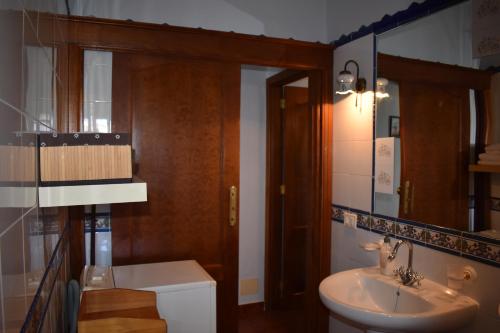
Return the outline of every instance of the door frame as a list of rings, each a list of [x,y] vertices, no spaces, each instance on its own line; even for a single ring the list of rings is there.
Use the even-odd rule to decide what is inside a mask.
[[[324,266],[326,242],[324,238],[325,226],[321,216],[324,197],[322,197],[324,181],[321,171],[323,166],[321,157],[324,153],[324,143],[321,136],[323,129],[323,118],[325,110],[323,102],[323,86],[325,85],[320,72],[316,70],[303,71],[299,70],[285,70],[267,79],[266,83],[267,105],[266,170],[266,225],[265,284],[265,303],[266,309],[276,309],[281,305],[276,301],[278,289],[270,287],[279,284],[279,276],[276,266],[281,257],[281,238],[280,227],[277,222],[282,216],[280,186],[282,182],[281,172],[282,168],[282,142],[281,138],[282,114],[280,104],[283,86],[306,77],[309,79],[309,108],[312,117],[311,140],[312,144],[311,169],[312,183],[308,194],[311,198],[312,207],[310,244],[307,248],[307,271],[305,301],[306,327],[307,332],[321,332],[322,313],[323,305],[318,303],[319,297],[318,287],[325,274],[320,269]]]
[[[58,43],[68,45],[68,51],[62,54],[68,60],[63,65],[62,71],[68,75],[68,85],[57,88],[59,96],[68,96],[64,101],[64,107],[58,108],[58,122],[64,130],[75,131],[80,130],[83,107],[82,93],[83,89],[83,50],[96,50],[190,57],[241,65],[245,64],[286,68],[309,71],[322,82],[318,97],[320,102],[315,110],[315,127],[314,138],[316,153],[314,159],[315,186],[318,206],[314,218],[318,225],[313,234],[313,241],[319,244],[314,255],[319,258],[317,266],[313,267],[316,287],[322,279],[330,274],[331,208],[332,127],[333,103],[333,46],[325,44],[217,31],[129,21],[70,16],[55,16],[65,34],[55,34]],[[71,259],[72,276],[78,277],[84,264],[82,255],[84,244],[81,240],[82,221],[76,215],[70,218],[75,226],[71,231]],[[314,332],[328,332],[328,310],[322,304],[318,296],[314,302],[317,319]],[[232,232],[226,235],[229,248],[237,248],[233,255],[238,256],[238,232]],[[234,327],[237,323],[237,316],[227,316],[228,327]],[[232,290],[219,296],[233,298],[238,291]]]

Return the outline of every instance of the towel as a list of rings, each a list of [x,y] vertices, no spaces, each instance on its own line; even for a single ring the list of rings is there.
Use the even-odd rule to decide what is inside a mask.
[[[492,153],[484,153],[479,155],[479,159],[482,161],[496,161],[500,162],[500,154]]]
[[[486,146],[485,150],[487,153],[500,152],[500,143],[496,143],[498,144],[491,144]]]

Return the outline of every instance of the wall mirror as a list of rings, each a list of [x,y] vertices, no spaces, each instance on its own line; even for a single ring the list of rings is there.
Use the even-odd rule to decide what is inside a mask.
[[[478,232],[487,237],[497,238],[500,233],[500,214],[497,199],[500,195],[500,166],[478,166],[479,154],[484,153],[486,145],[500,142],[499,117],[499,75],[500,55],[493,52],[478,55],[476,41],[472,31],[473,21],[478,9],[469,1],[464,1],[450,7],[376,35],[377,80],[374,161],[373,213],[377,214],[466,231]]]

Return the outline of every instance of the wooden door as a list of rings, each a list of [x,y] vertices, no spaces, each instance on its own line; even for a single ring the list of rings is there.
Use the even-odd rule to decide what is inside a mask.
[[[284,191],[282,204],[283,242],[282,254],[283,258],[282,277],[283,288],[282,297],[283,303],[293,307],[303,308],[306,288],[307,270],[307,254],[310,244],[311,198],[310,194],[311,180],[311,137],[312,119],[308,99],[308,88],[285,86],[283,90],[284,107],[282,113],[283,143],[283,167],[282,172]]]
[[[426,82],[413,82],[399,81],[400,112],[401,158],[402,163],[399,217],[467,231],[468,211],[467,201],[468,191],[469,127],[469,91],[465,88],[434,84]]]
[[[158,56],[118,53],[114,53],[113,58],[113,132],[127,131],[131,133],[134,156],[134,174],[148,183],[148,199],[146,203],[116,205],[112,206],[113,230],[113,265],[124,265],[141,263],[196,259],[217,282],[218,332],[235,332],[237,321],[238,237],[238,224],[229,226],[229,188],[233,185],[238,187],[239,173],[239,129],[240,65],[232,64]]]
[[[284,71],[268,79],[267,85],[268,105],[268,132],[267,195],[266,248],[266,308],[272,310],[294,310],[288,314],[294,317],[297,332],[316,332],[317,294],[317,286],[313,253],[317,248],[312,241],[313,234],[315,193],[312,166],[314,162],[313,146],[314,112],[316,108],[314,93],[318,91],[321,81],[310,72]],[[291,87],[286,84],[301,78],[309,74],[310,88]]]

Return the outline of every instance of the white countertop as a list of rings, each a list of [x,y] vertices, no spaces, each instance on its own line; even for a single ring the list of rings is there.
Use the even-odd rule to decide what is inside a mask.
[[[154,263],[123,266],[112,266],[113,274],[116,288],[140,289],[145,290],[154,290],[158,292],[197,287],[215,286],[215,280],[194,260],[181,261]]]

